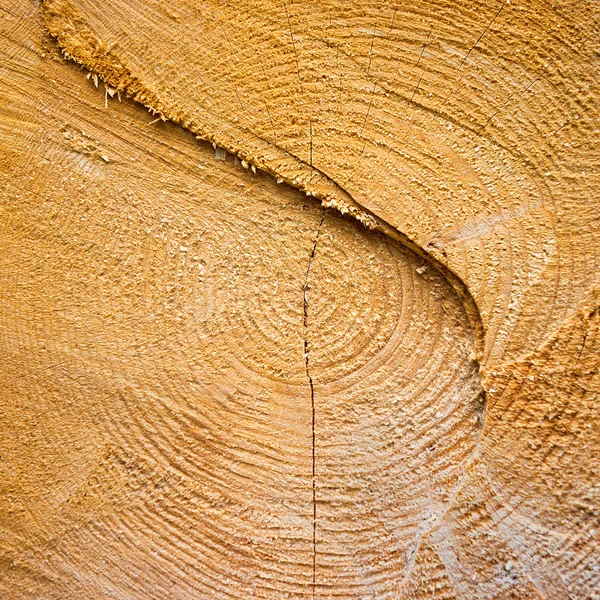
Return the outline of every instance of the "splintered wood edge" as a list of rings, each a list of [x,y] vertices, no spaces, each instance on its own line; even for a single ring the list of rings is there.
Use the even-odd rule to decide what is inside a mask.
[[[433,265],[453,287],[461,301],[473,333],[473,340],[478,368],[484,349],[484,329],[478,306],[465,283],[439,259],[434,256],[387,222],[355,201],[351,194],[324,173],[280,147],[234,125],[221,121],[217,124],[203,123],[192,117],[183,107],[167,103],[148,85],[133,73],[131,69],[105,42],[92,32],[85,20],[66,0],[42,0],[41,6],[44,22],[50,35],[55,38],[64,56],[84,68],[97,87],[101,80],[110,95],[121,94],[144,106],[159,119],[172,122],[193,133],[197,139],[212,143],[215,149],[220,149],[238,158],[244,168],[262,171],[275,178],[278,183],[285,183],[318,200],[324,208],[330,208],[357,220],[367,229],[381,232],[402,244]]]

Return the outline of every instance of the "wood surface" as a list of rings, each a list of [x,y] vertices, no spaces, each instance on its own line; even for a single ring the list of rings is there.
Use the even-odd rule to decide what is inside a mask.
[[[180,0],[0,0],[0,598],[10,600],[217,598],[584,599],[600,599],[600,67],[600,5],[594,0],[352,2],[268,0],[246,3]]]

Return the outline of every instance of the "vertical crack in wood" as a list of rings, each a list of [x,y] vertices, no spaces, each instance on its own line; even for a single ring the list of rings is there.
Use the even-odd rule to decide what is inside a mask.
[[[316,592],[316,559],[317,553],[316,546],[317,524],[316,481],[316,416],[314,386],[313,379],[310,373],[309,360],[308,323],[308,294],[310,275],[314,258],[316,253],[317,246],[325,215],[325,209],[323,208],[321,214],[321,218],[316,233],[308,263],[305,280],[303,288],[303,344],[305,367],[306,375],[309,383],[311,403],[311,409],[312,417],[311,421],[312,439],[312,472],[311,476],[312,484],[312,505],[313,509],[312,528],[312,596],[314,599]]]
[[[313,162],[313,134],[312,121],[313,120],[309,121],[309,165],[312,170]]]
[[[300,87],[300,91],[303,92],[302,80],[301,80],[299,64],[298,54],[296,49],[296,45],[293,33],[293,31],[289,14],[286,0],[284,0],[284,8],[289,30],[292,45],[294,53],[295,61],[297,70],[297,74]]]

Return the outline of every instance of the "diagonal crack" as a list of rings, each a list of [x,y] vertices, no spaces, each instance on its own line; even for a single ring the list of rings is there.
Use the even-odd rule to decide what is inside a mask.
[[[313,508],[312,531],[312,597],[315,598],[316,588],[316,562],[317,552],[316,548],[317,530],[316,478],[316,416],[314,386],[312,377],[310,373],[309,362],[308,319],[308,310],[309,306],[308,297],[309,283],[312,265],[316,252],[318,242],[325,216],[325,209],[323,208],[321,212],[321,218],[316,233],[308,263],[303,289],[303,348],[305,364],[305,369],[310,389],[312,420],[311,424],[312,434],[312,504]]]
[[[125,59],[116,53],[92,31],[83,16],[65,0],[44,0],[40,7],[48,33],[55,38],[65,57],[76,62],[113,89],[140,103],[151,111],[195,134],[198,139],[206,140],[236,156],[245,163],[261,170],[321,201],[323,206],[335,208],[341,213],[355,218],[369,229],[375,229],[396,240],[433,264],[455,289],[464,305],[474,335],[477,355],[482,356],[484,352],[484,330],[478,306],[463,280],[447,266],[447,256],[441,261],[430,252],[444,253],[431,244],[422,247],[395,227],[356,201],[350,192],[324,172],[312,164],[312,151],[309,157],[309,165],[281,146],[266,140],[253,132],[243,131],[230,123],[222,122],[218,128],[208,126],[213,116],[205,123],[175,109],[132,71]],[[445,115],[454,125],[466,126]],[[395,91],[385,88],[385,92],[395,96]],[[312,120],[310,126],[310,136],[312,141]],[[268,157],[263,151],[268,148]],[[468,130],[477,134],[474,128]]]

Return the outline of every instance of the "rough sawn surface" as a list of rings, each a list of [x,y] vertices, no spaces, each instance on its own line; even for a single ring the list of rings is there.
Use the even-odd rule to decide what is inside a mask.
[[[5,0],[0,10],[0,281],[0,597],[9,599],[292,598],[599,598],[600,344],[598,154],[598,7],[596,3],[296,2],[238,3],[134,0],[45,0],[42,4]]]

